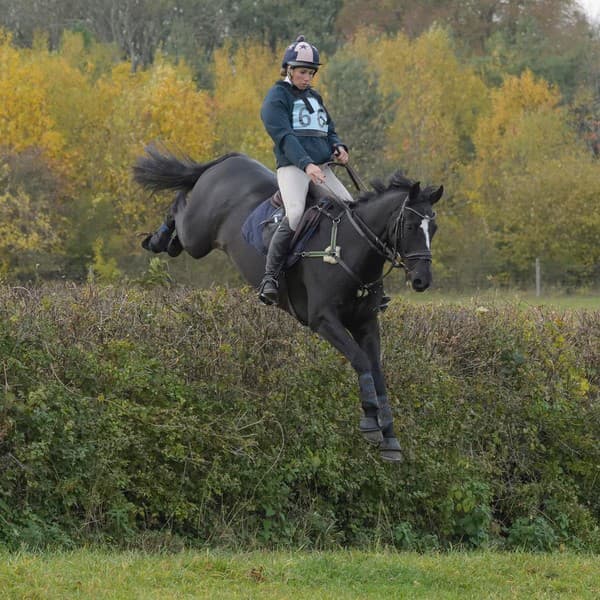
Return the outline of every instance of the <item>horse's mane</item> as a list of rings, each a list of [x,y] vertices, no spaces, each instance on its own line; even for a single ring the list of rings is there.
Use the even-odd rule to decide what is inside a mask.
[[[416,182],[407,177],[401,172],[401,171],[397,171],[390,176],[387,185],[380,179],[375,179],[370,182],[373,189],[373,191],[365,191],[360,193],[358,197],[358,201],[368,201],[388,191],[395,189],[408,189]]]

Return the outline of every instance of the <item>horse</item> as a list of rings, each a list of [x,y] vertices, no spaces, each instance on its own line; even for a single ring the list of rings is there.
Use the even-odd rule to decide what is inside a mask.
[[[402,451],[396,436],[381,362],[379,313],[383,290],[384,265],[391,263],[385,275],[394,268],[404,268],[407,280],[415,291],[423,293],[431,284],[431,241],[437,228],[433,206],[443,195],[443,186],[423,188],[397,171],[385,185],[382,181],[373,181],[374,190],[362,192],[355,203],[350,204],[334,198],[328,208],[323,209],[321,219],[299,260],[285,271],[280,282],[278,307],[318,334],[345,356],[358,376],[359,397],[363,413],[358,428],[367,442],[377,446],[384,461],[395,462],[402,460]],[[246,281],[256,288],[260,283],[265,267],[265,256],[249,245],[242,234],[242,228],[249,214],[277,191],[276,175],[264,165],[242,153],[232,152],[205,163],[199,163],[188,157],[177,156],[165,149],[150,145],[133,166],[133,177],[138,184],[150,191],[173,190],[178,192],[167,216],[167,232],[175,231],[167,251],[174,256],[184,250],[198,260],[216,248],[227,254]],[[316,193],[311,185],[309,196]]]

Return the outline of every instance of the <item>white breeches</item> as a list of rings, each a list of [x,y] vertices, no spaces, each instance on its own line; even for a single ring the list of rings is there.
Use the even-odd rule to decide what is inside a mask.
[[[310,178],[305,172],[293,165],[277,168],[277,178],[290,228],[295,231],[300,221],[305,209],[306,196],[310,182]],[[333,195],[350,202],[354,202],[353,198],[328,165],[319,165],[325,176],[325,182],[316,186],[326,195]]]

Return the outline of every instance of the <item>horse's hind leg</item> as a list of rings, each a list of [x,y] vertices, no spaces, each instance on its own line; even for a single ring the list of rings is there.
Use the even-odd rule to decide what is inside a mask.
[[[142,242],[142,247],[145,249],[155,253],[167,252],[170,256],[174,257],[179,255],[183,249],[176,232],[175,217],[176,210],[185,200],[185,192],[179,191],[166,216],[164,221],[156,232],[147,236]]]

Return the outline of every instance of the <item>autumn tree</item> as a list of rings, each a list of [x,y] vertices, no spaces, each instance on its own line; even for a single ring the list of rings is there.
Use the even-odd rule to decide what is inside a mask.
[[[428,182],[447,181],[460,163],[469,160],[472,149],[471,137],[476,125],[478,116],[486,105],[487,95],[484,84],[470,69],[462,66],[455,56],[450,38],[445,30],[435,29],[413,41],[403,35],[371,40],[366,32],[351,44],[352,51],[367,58],[371,69],[379,74],[380,90],[386,96],[395,98],[392,121],[387,130],[385,153],[389,162],[403,168],[410,175]]]
[[[57,129],[48,109],[47,95],[49,85],[42,70],[34,59],[34,51],[20,51],[12,46],[10,35],[0,33],[0,143],[11,152],[18,152],[33,147],[41,148],[51,157],[57,157],[65,143]]]
[[[42,66],[35,59],[35,50],[19,51],[11,44],[11,36],[0,32],[0,220],[2,224],[0,228],[0,270],[20,276],[35,266],[36,262],[44,262],[41,257],[57,249],[61,216],[60,175],[65,172],[61,163],[65,142],[50,109],[50,87]]]
[[[392,93],[385,95],[380,89],[378,72],[370,67],[368,59],[355,55],[351,46],[347,51],[337,53],[327,64],[323,74],[324,89],[327,104],[331,111],[338,133],[350,150],[352,164],[364,178],[384,177],[391,168],[385,164],[384,158],[387,130],[393,118],[394,97]]]
[[[260,118],[260,109],[267,91],[279,76],[280,64],[280,55],[284,50],[273,52],[268,48],[258,43],[249,43],[234,49],[228,45],[217,51],[214,57],[215,79],[214,99],[216,132],[217,137],[215,147],[219,153],[234,151],[244,152],[274,168],[274,160],[272,150],[272,142],[266,133]]]
[[[474,137],[477,154],[476,160],[464,170],[464,190],[474,212],[480,216],[480,232],[484,232],[493,245],[495,256],[493,275],[500,282],[521,284],[531,281],[532,266],[537,256],[545,262],[556,283],[585,284],[595,277],[600,254],[592,242],[600,236],[599,221],[591,210],[598,185],[600,170],[571,128],[558,90],[526,71],[521,77],[507,77],[501,88],[492,92],[492,109],[487,117],[481,119]]]

